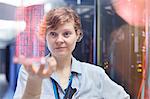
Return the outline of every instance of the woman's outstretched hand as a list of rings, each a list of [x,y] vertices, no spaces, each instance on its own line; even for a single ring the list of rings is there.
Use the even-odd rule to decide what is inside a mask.
[[[23,65],[25,69],[28,73],[29,74],[28,77],[27,82],[24,93],[21,99],[40,99],[41,92],[42,88],[41,85],[42,87],[42,80],[45,78],[49,78],[51,75],[56,69],[57,63],[54,57],[40,58],[34,59],[36,58],[27,58],[24,56],[18,56],[20,57],[15,57],[14,60],[15,63],[18,63]]]
[[[50,56],[52,57],[45,58],[43,57],[37,60],[38,59],[32,58],[27,58],[24,56],[18,56],[20,57],[15,57],[14,60],[15,64],[16,63],[22,64],[28,73],[31,78],[34,77],[43,78],[41,79],[46,78],[50,77],[50,76],[56,69],[57,63],[54,57]]]

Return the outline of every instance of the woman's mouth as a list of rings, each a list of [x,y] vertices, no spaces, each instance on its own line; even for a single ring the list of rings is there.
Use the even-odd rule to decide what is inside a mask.
[[[58,47],[55,49],[65,49],[67,47]]]

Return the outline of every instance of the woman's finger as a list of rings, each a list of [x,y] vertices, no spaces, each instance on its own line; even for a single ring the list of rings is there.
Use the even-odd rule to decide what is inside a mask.
[[[18,57],[14,57],[13,60],[14,61],[12,62],[21,64],[25,63],[26,57],[22,55]]]
[[[46,72],[44,73],[47,75],[55,71],[56,69],[57,63],[54,57],[51,57],[47,59],[47,68],[48,68]]]
[[[35,73],[35,71],[33,67],[32,66],[32,59],[30,58],[26,58],[26,57],[22,55],[18,57],[14,57],[14,61],[13,59],[14,63],[18,63],[23,65],[26,70],[29,74],[34,75]]]
[[[22,55],[18,57],[14,57],[13,62],[16,63],[23,64],[24,66],[28,66],[32,64],[32,61],[24,56]]]
[[[43,78],[51,77],[50,76],[56,69],[56,60],[55,59],[50,57],[51,58],[47,58],[45,63],[44,68],[42,74],[43,75],[39,75]]]
[[[38,74],[41,78],[42,77],[45,66],[45,64],[41,64],[37,73],[37,76]]]

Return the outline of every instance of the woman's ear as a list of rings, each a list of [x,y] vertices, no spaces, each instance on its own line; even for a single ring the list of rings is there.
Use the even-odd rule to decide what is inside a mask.
[[[77,33],[78,37],[77,42],[80,42],[82,40],[83,36],[83,32],[79,30],[77,30]]]

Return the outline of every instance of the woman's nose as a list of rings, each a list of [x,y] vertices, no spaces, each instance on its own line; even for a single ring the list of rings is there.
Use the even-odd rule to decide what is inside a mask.
[[[63,43],[64,42],[64,38],[62,36],[58,36],[56,40],[57,43]]]

